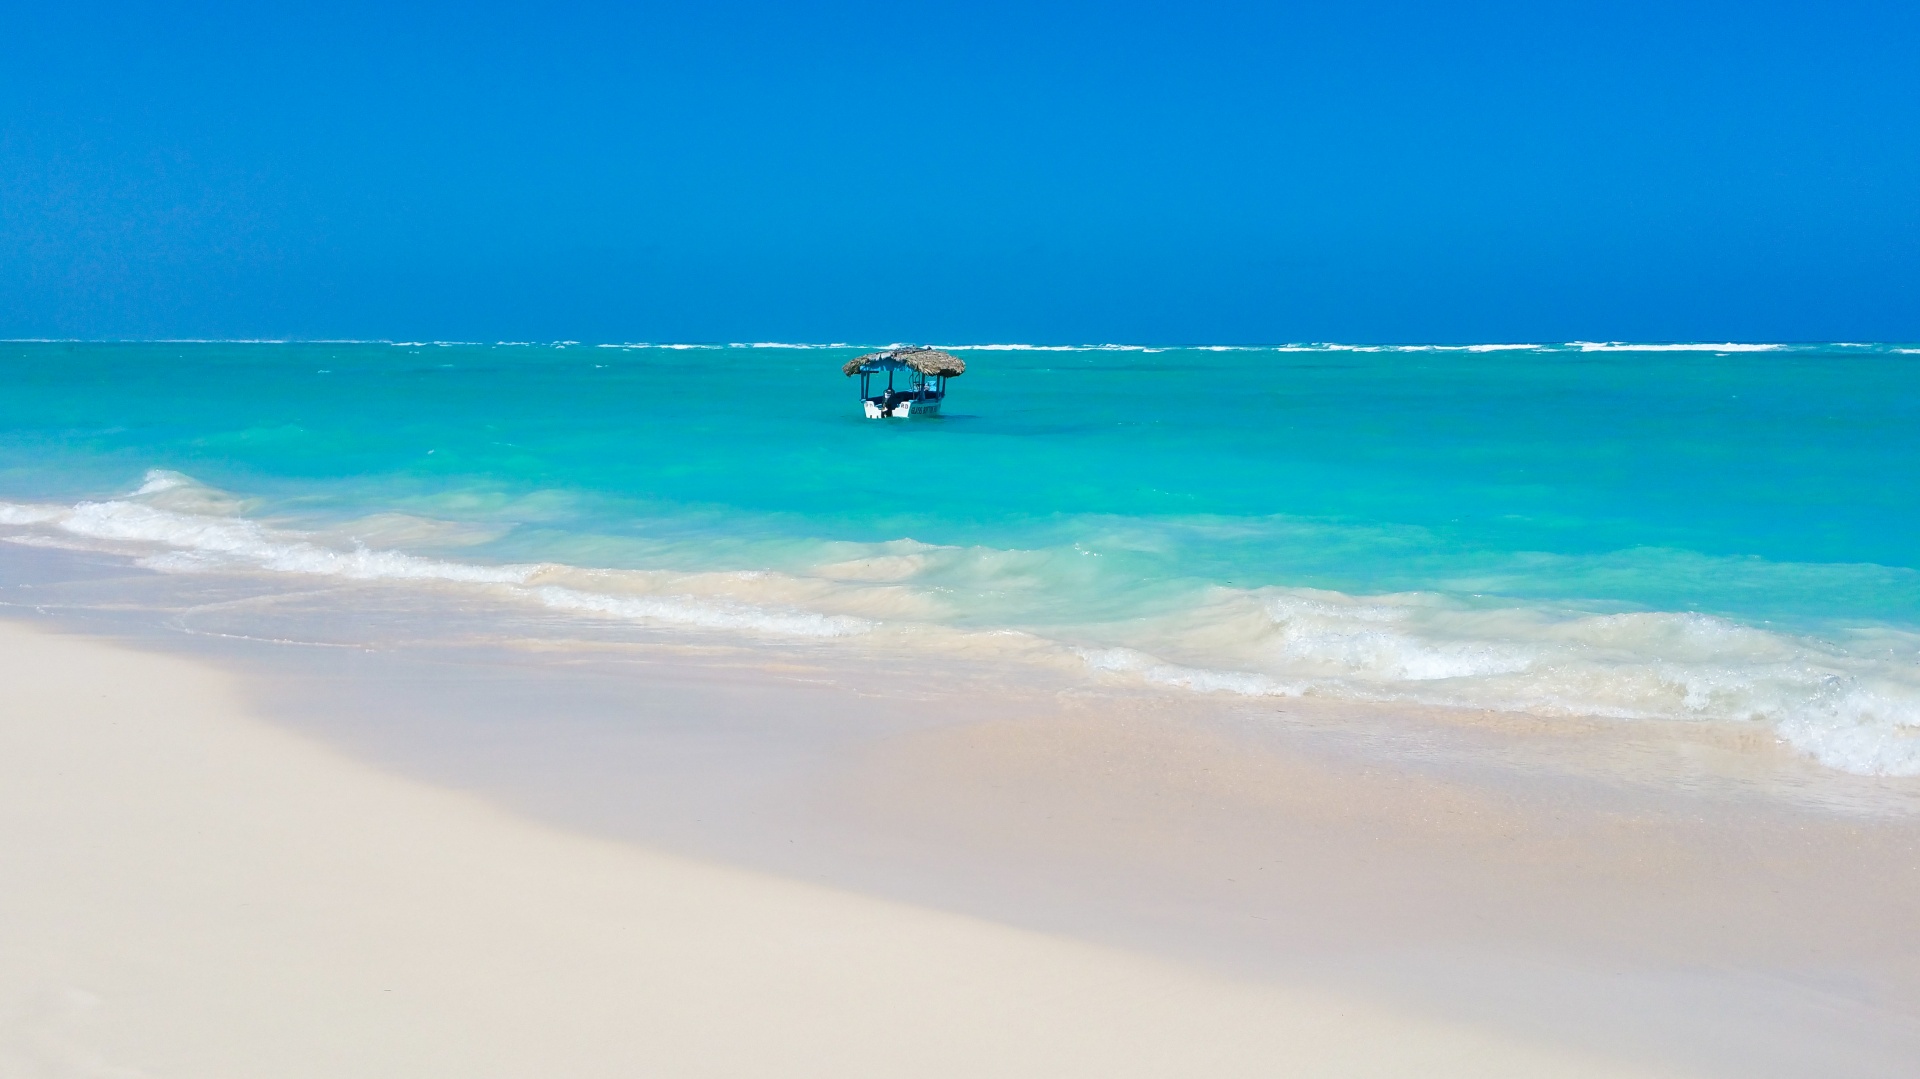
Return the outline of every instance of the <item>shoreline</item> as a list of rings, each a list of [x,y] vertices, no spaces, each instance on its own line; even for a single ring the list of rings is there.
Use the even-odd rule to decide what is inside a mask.
[[[1779,741],[1834,770],[1872,778],[1920,776],[1920,740],[1911,737],[1920,688],[1907,655],[1920,643],[1909,622],[1824,623],[1805,612],[1786,621],[1686,602],[1674,607],[1430,591],[1337,592],[1304,585],[1180,582],[1158,601],[1059,618],[1074,586],[1047,599],[1042,577],[1095,572],[1112,602],[1135,585],[1130,571],[1086,570],[1100,554],[1055,536],[1036,550],[931,545],[904,538],[871,543],[811,541],[811,555],[768,549],[714,562],[666,557],[680,568],[619,568],[588,553],[609,536],[470,555],[518,525],[422,517],[388,508],[354,519],[253,517],[254,501],[168,470],[150,470],[137,491],[75,504],[0,502],[1,539],[25,549],[82,551],[248,593],[264,608],[293,598],[292,610],[241,611],[235,604],[193,604],[181,614],[244,637],[272,623],[301,625],[300,596],[370,599],[434,640],[462,618],[473,638],[754,642],[755,650],[863,654],[867,663],[1018,668],[1020,678],[1070,679],[1094,691],[1167,691],[1259,701],[1319,700],[1381,710],[1546,715],[1572,727],[1597,719],[1730,730],[1764,724]],[[1908,594],[1918,577],[1894,566],[1801,567],[1847,577],[1877,596]],[[1791,566],[1720,565],[1736,592],[1751,596],[1784,588]],[[1635,551],[1613,551],[1588,570],[1632,576],[1650,569]],[[335,632],[322,609],[303,628],[323,641]],[[1002,598],[1032,592],[1008,608]]]
[[[991,668],[901,688],[803,653],[649,638],[494,641],[465,637],[454,623],[439,640],[410,635],[367,591],[335,594],[286,624],[330,633],[326,647],[183,633],[171,610],[253,603],[238,584],[153,576],[101,560],[38,551],[9,561],[15,593],[53,600],[37,621],[137,648],[146,660],[217,671],[246,721],[350,764],[558,837],[753,877],[1094,951],[1215,983],[1368,1009],[1566,1056],[1539,1074],[1579,1074],[1597,1059],[1659,1073],[1738,1076],[1879,1075],[1920,1048],[1920,957],[1906,923],[1920,843],[1911,782],[1839,776],[1770,746],[1693,729],[1548,726],[1524,717],[1212,702],[991,679]],[[353,644],[377,628],[388,644]]]

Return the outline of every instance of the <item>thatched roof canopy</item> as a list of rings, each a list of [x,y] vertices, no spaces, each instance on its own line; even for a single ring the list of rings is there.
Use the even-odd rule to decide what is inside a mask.
[[[965,361],[943,350],[921,347],[903,347],[869,353],[850,360],[843,366],[843,373],[849,377],[857,373],[864,367],[869,370],[880,370],[890,367],[906,366],[925,375],[958,376],[965,372]]]

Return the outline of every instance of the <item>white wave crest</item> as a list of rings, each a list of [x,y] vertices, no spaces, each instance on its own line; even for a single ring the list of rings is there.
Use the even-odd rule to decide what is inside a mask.
[[[1781,344],[1728,342],[1724,343],[1642,343],[1620,342],[1569,342],[1570,346],[1577,347],[1584,352],[1712,352],[1727,353],[1777,351],[1789,347]]]
[[[1075,650],[1093,670],[1132,673],[1151,684],[1204,692],[1227,692],[1247,696],[1271,696],[1292,697],[1304,695],[1313,688],[1309,682],[1283,682],[1254,672],[1218,670],[1167,663],[1145,653],[1125,648]]]
[[[69,506],[0,502],[0,524],[42,528],[4,538],[19,544],[108,551],[133,556],[137,564],[159,571],[180,573],[243,569],[364,581],[440,582],[494,587],[552,608],[651,623],[801,637],[836,637],[865,632],[874,624],[857,618],[689,595],[618,595],[536,584],[537,579],[563,574],[570,568],[546,564],[488,565],[430,558],[357,544],[344,548],[319,543],[306,535],[241,517],[171,510],[150,502],[169,499],[195,505],[222,505],[234,501],[179,474],[157,470],[127,499],[83,502]]]
[[[532,566],[484,566],[428,559],[399,552],[358,547],[343,551],[279,533],[253,521],[174,512],[131,501],[82,502],[51,522],[72,535],[121,543],[165,545],[175,550],[143,559],[152,568],[180,569],[249,566],[265,570],[356,579],[437,580],[473,583],[523,583],[538,569]]]
[[[764,341],[762,342],[731,342],[726,346],[731,349],[779,349],[812,350],[837,349],[855,347],[843,342],[831,343],[800,343]]]
[[[1213,588],[1147,615],[1116,623],[1064,623],[1044,636],[1011,633],[1023,616],[983,617],[979,597],[1096,584],[1097,559],[1078,546],[1029,550],[937,546],[911,541],[816,543],[808,569],[793,572],[606,570],[552,563],[491,565],[409,553],[397,543],[466,543],[470,531],[386,515],[308,532],[247,517],[247,502],[176,473],[154,471],[127,497],[69,505],[0,502],[0,538],[13,543],[115,552],[162,572],[257,571],[346,580],[433,583],[575,615],[694,630],[825,640],[893,631],[883,639],[933,649],[1078,658],[1088,670],[1176,690],[1272,697],[1309,694],[1558,715],[1766,723],[1789,745],[1834,768],[1866,774],[1920,776],[1920,634],[1884,626],[1869,637],[1820,640],[1686,612],[1598,613],[1549,605],[1464,600],[1426,592],[1367,596],[1299,588]]]
[[[624,596],[587,592],[556,586],[535,588],[532,593],[543,603],[558,610],[605,615],[627,620],[722,630],[745,630],[804,637],[842,637],[869,631],[874,624],[861,619],[797,610],[782,610],[679,596]]]
[[[0,524],[9,525],[33,525],[54,522],[68,512],[68,507],[53,505],[0,502]]]
[[[1126,630],[1127,646],[1080,650],[1087,667],[1169,687],[1255,696],[1321,696],[1637,720],[1709,720],[1769,723],[1784,742],[1833,768],[1861,774],[1920,776],[1920,640],[1885,641],[1865,653],[1699,614],[1676,612],[1590,613],[1535,606],[1474,607],[1427,593],[1365,597],[1303,589],[1217,590],[1211,601]]]

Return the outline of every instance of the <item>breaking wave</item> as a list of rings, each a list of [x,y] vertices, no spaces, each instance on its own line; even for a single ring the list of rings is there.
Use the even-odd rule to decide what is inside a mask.
[[[245,571],[469,589],[571,616],[692,630],[793,639],[870,639],[925,648],[997,648],[995,656],[1068,662],[1093,676],[1193,692],[1285,697],[1308,696],[1640,720],[1701,720],[1768,724],[1783,741],[1829,766],[1863,775],[1920,776],[1920,633],[1898,628],[1861,628],[1812,638],[1690,612],[1593,610],[1418,592],[1368,596],[1305,588],[1199,585],[1149,604],[1109,599],[1048,623],[983,599],[1021,590],[1107,588],[1080,547],[1028,551],[934,546],[905,540],[865,544],[817,541],[808,567],[790,572],[604,569],[551,562],[491,564],[410,554],[397,544],[451,536],[466,527],[421,519],[367,518],[360,528],[302,529],[249,518],[246,503],[175,473],[156,471],[126,497],[69,504],[0,502],[0,539],[119,553],[162,573]],[[354,538],[384,536],[385,547]]]
[[[1920,776],[1920,634],[1897,630],[1862,631],[1845,644],[1774,632],[1692,612],[1591,613],[1545,606],[1477,606],[1429,593],[1361,597],[1315,590],[1270,588],[1249,590],[1218,589],[1198,606],[1135,629],[1133,646],[1083,649],[1089,667],[1172,687],[1256,696],[1308,695],[1630,720],[1708,720],[1768,723],[1789,744],[1836,769],[1862,774]]]
[[[155,471],[130,498],[65,505],[0,503],[0,525],[33,526],[94,549],[132,555],[140,566],[164,572],[250,570],[364,581],[433,582],[491,587],[507,597],[528,600],[556,610],[644,623],[800,637],[831,637],[863,632],[872,627],[866,620],[712,598],[693,593],[649,593],[643,588],[673,583],[660,575],[624,574],[624,592],[602,594],[564,586],[574,576],[610,577],[552,563],[491,565],[436,559],[355,543],[342,547],[324,543],[308,534],[216,512],[226,500],[176,473]],[[44,542],[51,537],[33,532],[4,537],[15,542]]]

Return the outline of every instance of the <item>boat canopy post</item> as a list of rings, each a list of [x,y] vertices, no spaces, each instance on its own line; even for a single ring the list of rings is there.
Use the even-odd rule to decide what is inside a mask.
[[[946,389],[946,379],[965,373],[965,362],[950,353],[927,347],[897,347],[857,357],[843,364],[843,373],[848,376],[860,375],[860,393],[867,415],[874,418],[896,416],[937,415]],[[875,394],[872,376],[886,371],[887,381],[884,392]]]

